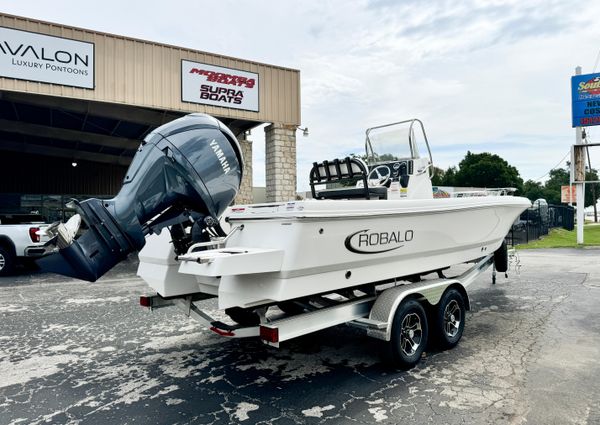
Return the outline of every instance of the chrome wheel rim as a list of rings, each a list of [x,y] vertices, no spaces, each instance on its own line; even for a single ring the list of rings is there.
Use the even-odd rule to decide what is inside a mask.
[[[0,270],[2,270],[5,266],[5,260],[4,256],[0,253]]]
[[[418,314],[412,313],[405,316],[401,324],[401,349],[406,356],[412,356],[416,353],[420,346],[422,341],[422,328],[421,319]]]
[[[459,331],[462,319],[460,306],[456,300],[451,300],[447,305],[444,311],[444,331],[447,336],[451,338],[455,337]]]

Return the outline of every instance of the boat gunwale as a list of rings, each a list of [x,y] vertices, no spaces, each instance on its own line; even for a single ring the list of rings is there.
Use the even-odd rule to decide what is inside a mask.
[[[280,220],[316,221],[326,219],[330,220],[353,219],[358,219],[380,217],[389,217],[405,215],[413,215],[417,214],[426,215],[440,214],[485,209],[494,209],[499,207],[518,208],[523,206],[522,203],[492,203],[481,205],[460,205],[448,207],[441,209],[437,208],[409,209],[379,210],[373,211],[325,213],[318,211],[311,212],[301,211],[293,211],[266,213],[257,213],[253,216],[246,212],[240,213],[235,213],[226,217],[228,222],[237,221]]]

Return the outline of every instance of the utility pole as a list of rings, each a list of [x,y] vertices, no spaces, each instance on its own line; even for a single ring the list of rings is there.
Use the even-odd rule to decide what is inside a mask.
[[[584,244],[584,223],[585,217],[584,213],[585,203],[585,149],[575,149],[580,154],[575,156],[572,167],[575,167],[575,180],[579,182],[576,183],[577,227],[577,244]],[[581,125],[575,128],[576,132],[576,145],[583,145],[582,129]],[[578,65],[575,70],[575,75],[582,75],[582,68]]]

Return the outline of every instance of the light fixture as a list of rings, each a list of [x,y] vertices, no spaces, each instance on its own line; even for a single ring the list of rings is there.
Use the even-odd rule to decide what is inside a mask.
[[[309,132],[308,127],[302,128],[299,126],[297,126],[297,129],[302,131],[304,137],[308,137],[309,136]]]
[[[77,167],[78,163],[77,164],[76,160],[73,160],[71,164],[73,168],[74,167]]]

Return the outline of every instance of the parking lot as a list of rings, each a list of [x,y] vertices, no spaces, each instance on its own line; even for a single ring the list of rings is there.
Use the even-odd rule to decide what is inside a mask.
[[[135,262],[125,263],[94,285],[40,273],[0,279],[0,424],[77,423],[254,423],[277,424],[314,423],[365,423],[600,424],[600,249],[520,251],[521,271],[491,286],[490,272],[479,278],[470,289],[473,310],[468,314],[464,337],[455,349],[444,352],[427,352],[419,366],[408,372],[389,371],[380,363],[376,341],[345,325],[297,339],[274,350],[255,340],[228,340],[210,333],[175,310],[165,309],[151,312],[138,306],[138,296],[148,293],[146,285],[134,276]],[[215,301],[206,301],[205,309],[215,310]]]

